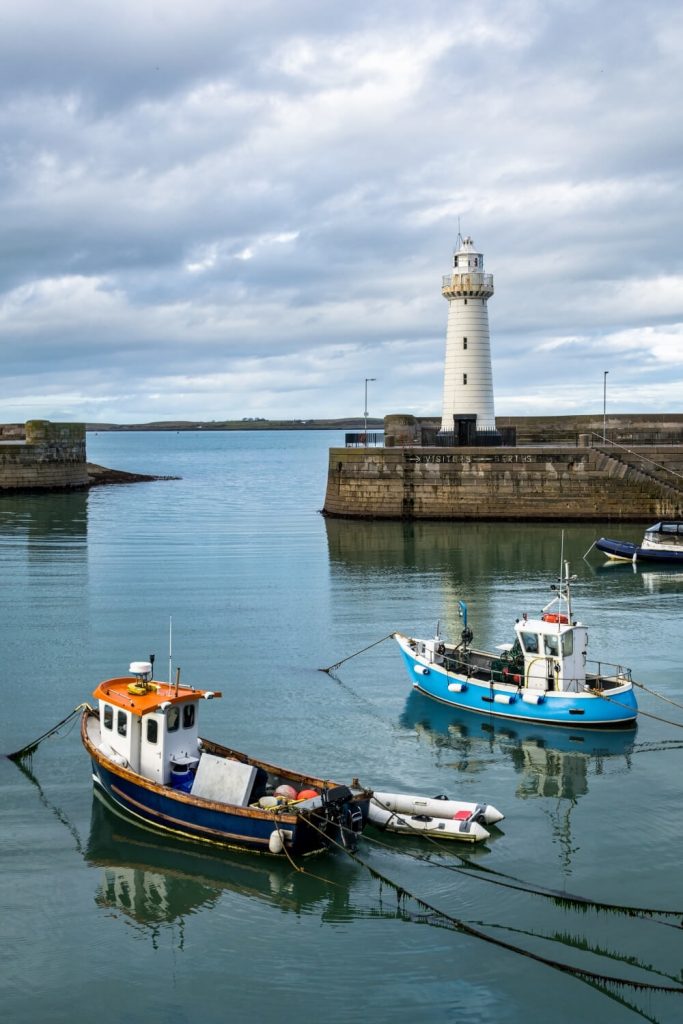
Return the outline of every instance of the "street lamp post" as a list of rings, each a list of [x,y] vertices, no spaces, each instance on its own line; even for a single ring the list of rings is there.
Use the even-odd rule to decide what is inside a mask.
[[[603,442],[607,441],[606,440],[606,390],[607,376],[609,371],[604,371],[603,374]]]
[[[367,434],[368,404],[368,383],[376,381],[376,378],[365,378],[365,394],[364,417],[364,428],[365,446],[368,446]]]

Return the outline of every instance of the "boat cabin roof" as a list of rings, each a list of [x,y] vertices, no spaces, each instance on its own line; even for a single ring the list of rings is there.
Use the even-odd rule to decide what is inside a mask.
[[[559,621],[556,613],[549,613],[546,617],[530,618],[521,618],[514,624],[518,632],[533,632],[545,634],[555,634],[567,631],[581,624],[575,621],[568,623],[566,614],[561,614]]]
[[[135,714],[141,716],[160,710],[162,705],[186,703],[200,699],[220,698],[223,694],[219,691],[201,690],[186,685],[152,681],[142,686],[139,678],[132,676],[114,678],[101,682],[93,692],[93,697],[130,711]]]
[[[683,521],[661,521],[647,528],[646,533],[660,533],[679,534],[683,535]]]

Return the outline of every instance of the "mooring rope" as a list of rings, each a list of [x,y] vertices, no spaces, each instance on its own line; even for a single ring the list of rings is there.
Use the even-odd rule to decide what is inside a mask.
[[[469,921],[468,923],[482,927],[506,931],[563,945],[573,948],[578,948],[597,956],[604,956],[610,959],[643,969],[674,982],[679,982],[681,973],[674,975],[660,969],[651,964],[643,964],[635,956],[619,953],[591,943],[586,939],[581,939],[566,932],[556,932],[552,934],[545,934],[529,929],[525,929],[495,922]]]
[[[641,991],[654,991],[664,993],[683,995],[683,986],[664,985],[657,983],[640,981],[599,973],[586,968],[576,966],[520,948],[505,940],[488,934],[477,927],[435,906],[382,873],[342,844],[328,836],[328,842],[341,850],[378,880],[395,891],[399,899],[410,899],[439,921],[445,922],[455,930],[567,974],[575,976],[592,984],[605,985],[617,985],[631,988]],[[324,836],[323,830],[318,828],[308,816],[306,820]],[[433,924],[427,917],[424,923]]]
[[[86,701],[76,707],[62,720],[35,740],[16,751],[7,755],[10,760],[17,762],[30,757],[35,751],[43,740],[54,734],[68,722],[77,714],[86,709],[92,710]]]
[[[661,693],[650,688],[641,683],[632,680],[632,685],[637,687],[657,698],[678,708],[683,709],[683,704],[672,700]]]
[[[683,723],[670,720],[646,711],[639,707],[636,714],[650,718],[663,723],[669,725],[679,728],[683,728]],[[588,691],[595,696],[600,697],[618,707],[629,711],[633,711],[632,707],[627,706],[611,697],[607,696],[604,692],[596,689],[591,689]]]
[[[640,917],[651,919],[658,917],[673,917],[683,921],[683,910],[669,910],[608,903],[579,895],[531,885],[523,880],[483,865],[474,864],[457,852],[452,851],[459,860],[461,865],[457,866],[439,861],[427,860],[432,866],[482,880],[498,886],[543,897],[561,905],[578,907],[582,909],[590,908],[600,912],[618,913],[631,917]],[[414,834],[427,841],[434,846],[439,854],[443,854],[443,845],[437,838],[427,835],[421,830],[413,829]],[[395,852],[395,848],[363,833],[364,840],[391,852]],[[418,861],[424,861],[428,858],[423,854],[418,854],[403,849],[400,853]],[[412,829],[411,823],[396,813],[397,818]],[[375,798],[378,805],[387,811],[391,810]],[[670,926],[666,922],[658,922]]]
[[[320,672],[329,673],[338,668],[347,661],[389,639],[393,638],[394,633],[392,633],[346,657],[328,667],[319,669]]]

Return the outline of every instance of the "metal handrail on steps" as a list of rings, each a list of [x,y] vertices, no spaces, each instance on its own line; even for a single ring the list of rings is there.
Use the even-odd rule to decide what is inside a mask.
[[[595,432],[591,432],[590,436],[598,439],[605,446],[609,445],[622,450],[646,463],[671,475],[675,477],[679,480],[683,481],[683,474],[678,473],[670,468],[657,463],[643,455],[630,449]],[[664,483],[656,478],[651,477],[660,483]],[[624,463],[619,458],[617,461]],[[681,488],[675,487],[676,491]],[[608,454],[606,451],[602,454]],[[594,443],[593,447],[597,447]],[[630,467],[636,469],[638,467]]]

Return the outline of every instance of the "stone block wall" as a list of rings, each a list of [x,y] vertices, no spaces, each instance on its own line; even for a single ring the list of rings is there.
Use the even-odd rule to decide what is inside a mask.
[[[661,518],[683,518],[683,446],[640,449],[651,461],[667,466],[680,476],[674,488],[607,459],[594,448],[545,447],[512,448],[434,448],[330,449],[324,513],[331,516],[406,519],[614,520],[653,522]]]
[[[87,486],[88,480],[86,461],[86,433],[84,424],[64,423],[53,423],[42,420],[32,420],[25,423],[23,439],[15,434],[0,436],[0,491],[29,490],[48,490]]]

